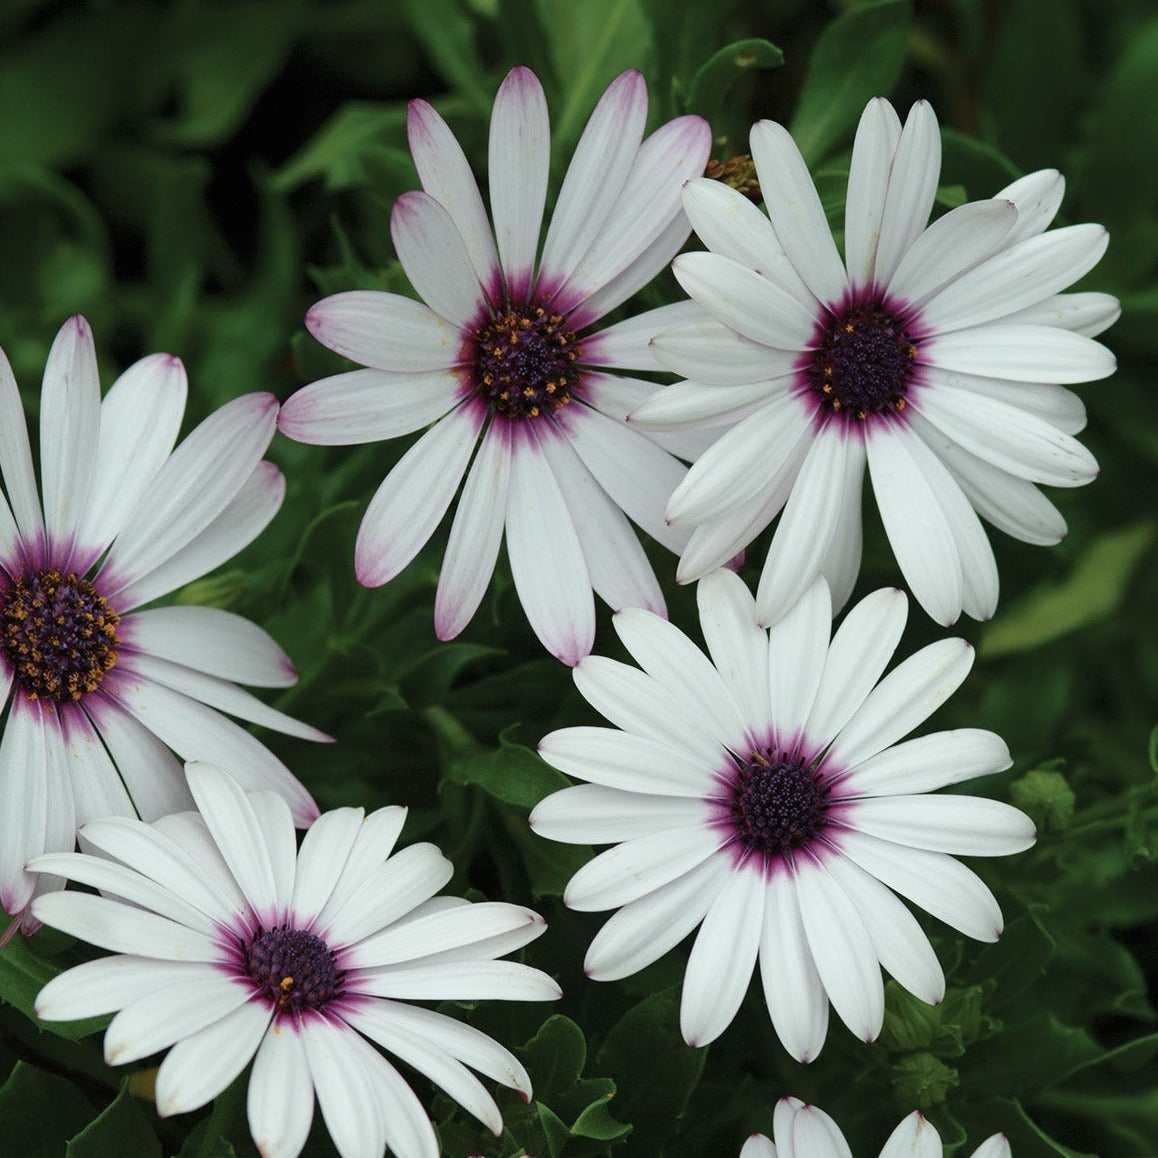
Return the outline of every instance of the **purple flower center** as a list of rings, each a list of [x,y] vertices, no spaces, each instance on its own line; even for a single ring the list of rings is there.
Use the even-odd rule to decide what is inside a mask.
[[[563,316],[549,311],[544,305],[509,306],[504,312],[488,317],[476,330],[468,358],[471,364],[472,385],[487,402],[493,412],[511,419],[536,418],[570,402],[572,390],[580,377],[577,364],[582,349],[573,332],[565,327]]]
[[[241,943],[243,970],[264,997],[279,1011],[321,1010],[330,1000],[343,996],[345,972],[338,967],[333,953],[321,938],[309,932],[283,925],[268,929],[260,928],[248,943]]]
[[[805,370],[808,386],[822,410],[843,416],[847,421],[862,422],[872,416],[899,412],[904,409],[918,349],[904,320],[880,301],[870,299],[847,307],[829,315],[820,328],[819,341]]]
[[[23,693],[31,700],[45,698],[60,703],[76,701],[99,688],[106,674],[117,663],[120,640],[116,630],[120,618],[90,582],[71,573],[63,577],[58,569],[35,571],[10,580],[0,594],[0,644]]]
[[[809,763],[799,757],[769,750],[752,753],[747,762],[739,763],[733,780],[730,818],[738,838],[749,850],[771,856],[779,855],[808,844],[825,824],[825,794],[817,783]]]

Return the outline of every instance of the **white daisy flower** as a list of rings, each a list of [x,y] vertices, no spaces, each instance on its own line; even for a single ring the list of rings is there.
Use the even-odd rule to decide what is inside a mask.
[[[684,1039],[693,1046],[711,1042],[728,1026],[741,1004],[758,958],[770,1018],[787,1051],[802,1062],[816,1058],[826,1037],[829,1002],[856,1036],[871,1042],[881,1030],[885,1002],[880,966],[920,999],[935,1004],[944,996],[944,976],[929,941],[895,891],[969,936],[993,942],[1002,930],[1002,915],[990,890],[953,855],[1003,855],[1024,850],[1036,839],[1031,819],[1006,803],[961,795],[926,795],[933,789],[1002,770],[1011,763],[1004,741],[991,732],[960,728],[897,743],[930,715],[963,680],[974,659],[970,645],[957,638],[934,643],[905,660],[877,684],[904,630],[908,600],[898,589],[877,590],[851,610],[830,643],[831,601],[822,579],[768,632],[757,627],[754,602],[741,578],[719,569],[698,584],[700,618],[710,660],[677,628],[646,611],[631,608],[615,616],[616,631],[643,671],[605,657],[587,657],[574,670],[575,685],[587,700],[617,727],[568,727],[545,736],[538,751],[552,766],[590,783],[553,793],[533,809],[530,825],[544,837],[574,843],[619,843],[578,870],[565,891],[565,903],[583,912],[619,908],[593,939],[584,966],[595,980],[621,979],[652,963],[700,925],[685,973],[680,1019]]]
[[[1062,385],[1103,378],[1114,371],[1114,356],[1093,339],[1119,316],[1118,302],[1104,293],[1059,293],[1094,266],[1107,246],[1106,229],[1090,223],[1045,232],[1061,202],[1065,181],[1053,169],[1029,174],[990,199],[957,207],[926,227],[938,184],[941,143],[935,114],[925,102],[915,104],[903,129],[890,103],[876,98],[865,109],[855,140],[849,177],[842,263],[808,170],[786,129],[768,120],[753,126],[750,145],[771,222],[740,194],[719,183],[697,178],[685,187],[683,205],[709,251],[680,255],[672,267],[682,286],[712,317],[657,336],[652,349],[663,365],[687,378],[641,404],[628,420],[642,429],[672,431],[715,426],[718,439],[696,462],[672,496],[667,515],[675,526],[696,528],[679,564],[679,581],[693,581],[736,554],[782,511],[760,580],[757,601],[762,624],[784,613],[819,573],[828,579],[837,608],[849,597],[860,567],[862,486],[866,463],[881,518],[902,573],[918,602],[940,624],[993,615],[998,596],[998,572],[979,515],[1017,539],[1036,544],[1056,543],[1066,533],[1065,521],[1036,485],[1072,487],[1087,483],[1098,473],[1094,457],[1072,437],[1086,425],[1082,401]]]
[[[207,764],[189,764],[188,785],[199,811],[167,816],[151,824],[123,817],[93,821],[82,829],[83,844],[95,853],[55,853],[36,858],[29,867],[100,889],[101,895],[67,891],[37,897],[32,908],[39,921],[118,954],[77,966],[49,982],[36,1001],[38,1017],[61,1021],[115,1012],[104,1038],[106,1062],[123,1065],[169,1048],[156,1077],[156,1107],[162,1116],[197,1109],[223,1090],[253,1060],[247,1103],[250,1131],[263,1158],[294,1158],[310,1133],[315,1091],[329,1133],[343,1158],[380,1158],[386,1146],[402,1158],[439,1155],[434,1129],[416,1095],[371,1041],[426,1075],[495,1133],[502,1133],[502,1114],[468,1066],[530,1098],[531,1082],[516,1057],[481,1031],[409,1001],[552,1000],[561,995],[556,983],[537,969],[498,958],[527,944],[546,929],[542,917],[520,906],[434,895],[452,878],[452,865],[428,842],[392,853],[407,813],[403,807],[336,809],[319,817],[296,849],[293,819],[283,797],[269,791],[245,793],[228,774]]]
[[[40,404],[40,499],[21,399],[7,359],[0,350],[0,462],[7,498],[0,497],[0,707],[8,704],[0,747],[0,897],[9,914],[25,910],[35,888],[61,887],[58,881],[25,873],[24,862],[40,852],[72,849],[78,823],[108,815],[155,817],[192,806],[178,757],[212,760],[244,767],[246,788],[272,788],[286,797],[297,824],[306,825],[317,815],[316,804],[280,760],[223,712],[300,738],[326,740],[330,737],[271,708],[234,683],[285,688],[298,678],[287,656],[262,629],[235,614],[204,606],[140,608],[224,563],[257,536],[279,509],[285,491],[281,471],[261,458],[274,435],[277,400],[259,392],[238,398],[208,417],[174,450],[188,391],[181,361],[164,353],[148,356],[125,371],[102,399],[91,331],[79,315],[64,324],[47,358]]]
[[[647,347],[652,335],[704,312],[687,301],[590,333],[589,327],[663,271],[691,231],[679,199],[684,180],[702,173],[711,146],[708,123],[691,115],[668,122],[640,144],[647,113],[647,86],[639,72],[625,72],[612,83],[596,107],[573,156],[536,264],[548,182],[550,139],[546,98],[535,74],[518,66],[497,92],[490,125],[489,178],[494,234],[466,157],[445,122],[425,100],[409,105],[409,143],[424,190],[401,195],[392,212],[392,234],[400,263],[424,302],[382,292],[349,292],[323,299],[307,314],[306,325],[321,343],[368,368],[314,382],[286,401],[278,421],[282,431],[301,442],[334,445],[389,439],[430,427],[389,473],[365,513],[355,547],[356,576],[365,586],[383,585],[408,565],[438,526],[465,477],[437,588],[434,629],[440,639],[453,638],[470,622],[486,591],[504,534],[515,586],[532,628],[550,652],[571,665],[591,650],[595,625],[592,589],[614,608],[638,604],[664,614],[663,594],[628,518],[677,554],[689,536],[665,523],[665,505],[687,469],[662,446],[690,458],[706,441],[700,434],[650,439],[624,425],[627,412],[659,388],[654,383],[608,373],[609,369],[660,370]]]
[[[853,1158],[852,1152],[841,1130],[827,1113],[794,1097],[786,1097],[777,1102],[774,1117],[774,1142],[761,1133],[747,1138],[739,1158]],[[880,1151],[879,1158],[942,1158],[943,1148],[938,1130],[918,1111],[914,1111],[900,1122]],[[1012,1158],[1012,1150],[1004,1134],[994,1134],[971,1153],[970,1158]]]

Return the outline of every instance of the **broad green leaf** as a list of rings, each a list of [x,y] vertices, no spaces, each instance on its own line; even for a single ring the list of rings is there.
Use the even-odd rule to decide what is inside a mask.
[[[159,1158],[162,1152],[161,1145],[140,1102],[131,1096],[126,1085],[111,1104],[96,1118],[68,1142],[65,1153],[66,1158]]]
[[[1060,583],[1043,585],[1006,607],[1000,616],[984,627],[978,654],[987,658],[1033,649],[1107,618],[1119,608],[1140,562],[1154,540],[1156,525],[1151,519],[1099,535],[1077,561],[1069,577]]]
[[[571,781],[544,761],[532,750],[509,739],[510,734],[517,728],[517,724],[507,729],[499,738],[500,744],[497,749],[479,751],[452,761],[447,771],[448,777],[458,783],[479,786],[498,799],[525,809],[530,809],[551,792],[567,787]]]
[[[869,98],[888,95],[898,79],[905,57],[911,10],[910,0],[878,0],[849,9],[826,27],[812,52],[799,102],[790,127],[800,151],[811,166],[841,141],[850,138]]]
[[[1021,169],[995,146],[951,128],[943,126],[941,130],[942,152],[941,181],[946,184],[960,186],[967,194],[966,200],[977,200],[991,197],[1021,175]]]
[[[695,74],[688,90],[686,107],[689,113],[698,113],[711,119],[733,83],[744,72],[755,69],[768,69],[782,66],[784,59],[782,51],[775,45],[764,39],[755,38],[735,42],[716,52]]]
[[[414,35],[422,44],[435,67],[445,80],[458,89],[480,115],[489,116],[494,90],[475,45],[475,23],[457,0],[403,0],[402,9]]]
[[[1073,819],[1076,796],[1063,775],[1055,769],[1039,768],[1030,771],[1010,785],[1010,802],[1026,812],[1033,818],[1040,832],[1054,832],[1064,830]]]
[[[968,1120],[971,1145],[978,1146],[988,1133],[1004,1133],[1010,1141],[1013,1153],[1018,1158],[1097,1158],[1091,1153],[1070,1148],[1051,1136],[1036,1123],[1017,1099],[1004,1096],[985,1101],[976,1101],[969,1108]],[[1067,1116],[1072,1112],[1067,1105]]]
[[[108,1016],[98,1017],[69,1022],[56,1022],[42,1021],[35,1016],[34,1005],[36,997],[45,984],[59,974],[60,969],[37,955],[25,938],[18,934],[13,936],[0,952],[0,999],[15,1007],[44,1031],[72,1041],[77,1041],[104,1028],[108,1023]]]
[[[93,1107],[72,1082],[64,1078],[41,1071],[19,1060],[0,1090],[0,1145],[4,1154],[17,1158],[57,1158],[66,1153],[67,1142],[93,1118]]]

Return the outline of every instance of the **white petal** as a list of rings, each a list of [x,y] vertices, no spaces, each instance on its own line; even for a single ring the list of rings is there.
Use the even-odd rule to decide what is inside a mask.
[[[623,791],[668,796],[701,798],[711,793],[716,767],[670,744],[610,728],[581,726],[553,731],[543,738],[538,747],[539,754],[551,765],[573,777]]]
[[[857,765],[840,782],[840,796],[879,796],[928,792],[976,777],[1003,771],[1013,762],[1005,742],[993,732],[970,727],[934,733],[891,746]]]
[[[1006,322],[1057,326],[1090,337],[1095,337],[1114,324],[1122,312],[1118,299],[1108,294],[1096,292],[1079,292],[1055,295],[1008,316]]]
[[[828,1025],[829,1001],[809,949],[795,889],[788,873],[780,871],[771,875],[765,884],[760,963],[763,992],[773,1025],[785,1049],[798,1061],[808,1064],[817,1057],[825,1041]]]
[[[941,1158],[943,1151],[940,1137],[935,1128],[919,1111],[914,1111],[901,1121],[890,1136],[880,1154],[880,1158]]]
[[[884,1004],[883,984],[872,939],[855,907],[821,864],[801,858],[797,863],[794,884],[808,942],[817,970],[834,1009],[851,1031],[867,1043],[875,1040],[883,1024]]]
[[[746,723],[728,689],[715,668],[701,650],[680,630],[660,617],[638,608],[628,608],[616,614],[613,621],[617,633],[630,654],[642,668],[681,701],[684,712],[695,720],[697,729],[713,735],[728,747],[742,743],[746,728]]]
[[[37,707],[18,694],[13,700],[0,742],[0,792],[5,805],[0,811],[0,895],[5,911],[14,915],[24,909],[32,894],[35,878],[23,870],[26,860],[48,849],[57,850],[46,844],[47,828],[47,786],[45,741]]]
[[[531,286],[546,195],[550,158],[550,132],[546,99],[540,81],[529,68],[518,66],[510,71],[499,88],[492,108],[489,139],[488,166],[491,204],[499,255],[511,301],[524,302]]]
[[[893,106],[884,98],[874,98],[868,102],[858,124],[850,165],[845,213],[845,254],[850,282],[857,288],[866,287],[873,279],[876,256],[890,174],[896,149],[901,133],[901,125]]]
[[[285,796],[299,825],[309,824],[318,814],[317,808],[307,792],[279,759],[247,731],[211,708],[155,682],[134,677],[119,679],[115,691],[117,705],[135,717],[184,760],[202,760],[232,771],[244,789],[269,788]]]
[[[1064,197],[1065,180],[1056,169],[1046,169],[1027,174],[1004,188],[996,196],[1014,203],[1018,211],[1018,224],[1006,244],[1010,245],[1043,232],[1053,220]]]
[[[791,1148],[786,1144],[782,1147],[786,1158],[847,1158],[854,1157],[838,1126],[830,1116],[815,1106],[805,1105],[799,1108],[792,1121],[792,1137]]]
[[[422,429],[443,416],[461,399],[463,392],[460,381],[449,371],[440,368],[423,373],[368,369],[352,371],[321,379],[299,390],[283,405],[278,417],[278,427],[286,436],[303,443],[328,446],[357,445],[395,438]]]
[[[156,1079],[155,1094],[158,1113],[162,1116],[187,1112],[201,1107],[228,1087],[252,1059],[270,1023],[271,1012],[264,1002],[253,1001],[233,1011],[221,1019],[178,1041],[160,1066]]]
[[[620,74],[608,87],[595,108],[572,155],[544,243],[539,280],[542,286],[562,285],[597,241],[613,206],[622,191],[642,139],[648,108],[647,87],[643,75],[634,69]]]
[[[546,438],[541,445],[567,506],[583,555],[593,590],[615,610],[631,606],[643,607],[662,615],[666,615],[666,607],[658,581],[634,528],[620,509],[577,456],[568,439]]]
[[[990,322],[1033,304],[1066,288],[1095,266],[1105,252],[1109,238],[1104,226],[1088,224],[1072,226],[1033,237],[1008,248],[951,282],[921,308],[921,321],[942,333]]]
[[[284,919],[288,919],[295,885],[297,850],[297,837],[292,817],[284,798],[278,794],[267,790],[247,794],[258,820],[270,858],[276,889],[276,905],[278,914]]]
[[[46,738],[57,750],[53,761],[66,770],[75,809],[76,824],[80,825],[95,817],[116,815],[130,817],[135,815],[133,805],[115,766],[88,717],[79,708],[58,712],[59,730],[46,731]]]
[[[757,626],[754,599],[743,581],[731,571],[721,568],[704,577],[697,586],[697,600],[701,627],[712,662],[729,690],[752,734],[762,737],[771,731],[773,720],[770,695],[767,633]]]
[[[863,545],[863,523],[862,516],[864,471],[862,465],[854,469],[854,464],[849,462],[847,483],[842,492],[831,542],[821,564],[821,574],[828,584],[831,595],[832,613],[836,614],[842,609],[851,595],[859,576]]]
[[[867,454],[873,490],[890,545],[913,594],[929,615],[944,627],[957,621],[963,604],[962,564],[946,513],[915,459],[924,447],[908,425],[898,423],[868,431]]]
[[[290,906],[299,927],[308,927],[329,898],[346,864],[352,847],[364,820],[364,809],[345,807],[326,811],[310,827],[304,836],[298,853],[293,893]]]
[[[1032,820],[1018,809],[997,800],[959,795],[902,795],[860,800],[848,805],[850,823],[861,831],[885,840],[915,848],[958,855],[997,856],[1022,852],[1036,841],[1036,831]]]
[[[100,429],[100,385],[91,330],[85,320],[77,314],[66,322],[53,341],[45,368],[41,398],[40,457],[45,519],[49,539],[58,556],[54,561],[66,568],[77,532],[83,518]]]
[[[700,384],[732,386],[761,382],[794,374],[799,353],[775,349],[738,333],[729,326],[709,316],[691,323],[658,332],[651,345],[655,360],[666,369]],[[705,395],[712,392],[701,389]]]
[[[988,1138],[973,1153],[969,1158],[1012,1158],[1012,1150],[1008,1140],[1004,1134],[996,1134]]]
[[[757,592],[757,611],[761,625],[774,622],[786,614],[816,578],[828,553],[844,503],[844,493],[864,470],[864,447],[858,432],[849,435],[838,423],[830,423],[815,436],[793,485],[791,494],[781,515],[761,576]]]
[[[547,649],[563,662],[572,666],[591,651],[595,630],[594,604],[590,581],[579,542],[554,474],[534,434],[529,432],[513,449],[506,521],[507,549],[516,590],[532,629]]]
[[[120,955],[88,961],[69,969],[50,980],[37,994],[35,1009],[38,1017],[52,1021],[75,1020],[114,1013],[132,1001],[163,989],[169,989],[193,982],[221,976],[218,966],[204,963],[164,961]]]
[[[739,871],[732,873],[708,910],[690,953],[683,986],[680,1016],[681,1032],[687,1044],[696,1047],[713,1042],[732,1021],[744,998],[757,957],[763,921],[763,880],[759,871]]]
[[[189,605],[158,608],[138,612],[122,622],[122,634],[131,636],[132,646],[152,655],[225,679],[260,687],[287,687],[296,682],[297,674],[287,655],[265,631],[244,617],[217,608]]]
[[[1044,420],[1000,399],[982,396],[975,392],[940,384],[920,394],[914,403],[925,418],[970,453],[1008,473],[1035,483],[1066,487],[1084,485],[1097,476],[1097,461],[1085,447]]]
[[[975,873],[950,856],[895,844],[849,829],[840,835],[840,851],[886,885],[950,926],[975,939],[990,942],[997,940],[1003,930],[1001,912],[991,892]]]
[[[685,705],[655,680],[630,665],[598,656],[588,656],[577,666],[574,673],[575,686],[593,707],[617,727],[687,751],[698,761],[713,767],[718,766],[725,756],[722,746],[693,719],[689,719]]]
[[[15,521],[21,535],[27,542],[43,546],[44,526],[40,500],[32,458],[23,401],[6,355],[0,348],[0,467]],[[15,526],[8,534],[14,540]]]
[[[926,1003],[938,1004],[945,995],[945,977],[928,938],[907,908],[879,881],[847,858],[833,857],[826,866],[832,878],[848,897],[856,910],[862,916],[881,966],[905,988]]]
[[[923,722],[959,687],[971,668],[975,657],[973,648],[963,639],[942,639],[911,655],[900,664],[867,695],[855,715],[835,739],[827,754],[832,767],[851,767],[882,751]]]
[[[778,350],[798,352],[807,348],[811,343],[817,320],[817,309],[764,276],[729,258],[711,252],[692,252],[679,255],[671,267],[682,288],[717,320],[750,340]]]
[[[292,1022],[267,1029],[257,1051],[247,1090],[247,1115],[250,1132],[262,1158],[296,1158],[305,1144],[313,1117],[314,1091],[303,1039]]]
[[[805,723],[812,709],[827,657],[832,616],[832,605],[827,583],[818,578],[785,615],[773,625],[769,633],[768,659],[771,714],[778,742],[787,747],[802,736]]]
[[[116,596],[116,607],[124,612],[151,601],[211,571],[253,541],[270,522],[279,509],[285,493],[285,480],[280,470],[270,462],[259,462],[241,488],[207,527],[164,561],[139,578],[127,583]],[[102,589],[106,586],[103,571],[100,576]]]
[[[710,829],[698,827],[664,832],[633,839],[601,853],[576,873],[567,887],[564,898],[568,907],[584,911],[598,911],[625,905],[686,874],[713,855],[719,848],[724,838]]]
[[[934,336],[920,346],[920,359],[943,369],[1019,381],[1069,384],[1102,379],[1113,373],[1116,367],[1114,356],[1102,345],[1080,334],[1050,326],[1019,324],[991,324]]]
[[[604,329],[586,336],[582,340],[583,361],[585,365],[614,367],[621,370],[654,371],[660,367],[650,347],[650,342],[658,335],[673,328],[697,323],[707,319],[708,315],[698,303],[684,300],[643,312],[624,319]]]
[[[686,545],[687,535],[666,525],[665,514],[669,500],[686,475],[685,466],[649,439],[627,425],[590,408],[581,408],[567,415],[566,428],[570,442],[580,459],[613,501],[640,527],[670,550],[677,553]]]
[[[888,285],[905,254],[924,230],[935,199],[940,169],[941,145],[936,116],[928,102],[921,100],[912,106],[896,148],[882,217],[875,267],[875,279],[879,284]]]
[[[657,960],[686,937],[702,920],[709,907],[731,877],[732,871],[725,857],[712,857],[680,876],[624,906],[607,921],[593,939],[584,961],[584,970],[593,980],[614,981],[633,974]]]
[[[94,563],[126,523],[136,505],[171,452],[179,432],[187,398],[187,379],[181,360],[165,354],[153,354],[130,366],[115,382],[104,399],[100,414],[100,431],[80,538]]]
[[[388,806],[369,813],[362,822],[347,855],[337,880],[328,890],[329,894],[315,920],[316,927],[324,929],[350,899],[383,869],[403,828],[407,815],[407,809],[399,806]],[[443,873],[446,866],[439,861],[439,866]],[[437,891],[441,883],[431,890]]]
[[[764,1134],[753,1134],[746,1139],[740,1153],[740,1158],[777,1158],[777,1148]]]
[[[385,1061],[353,1029],[317,1016],[300,1020],[299,1025],[310,1075],[328,1132],[342,1158],[358,1158],[384,1154],[387,1142],[383,1110],[374,1082],[378,1073],[376,1063],[365,1055],[370,1053],[385,1065]]]
[[[437,423],[410,448],[388,474],[370,502],[359,529],[355,547],[355,571],[360,583],[371,588],[383,585],[405,568],[429,539],[448,508],[464,474],[481,429],[484,413],[479,407],[464,407]]]
[[[511,447],[511,428],[506,422],[492,422],[484,435],[462,491],[452,525],[437,588],[434,616],[436,634],[440,640],[452,639],[466,627],[481,603],[493,573],[501,542],[508,499]]]
[[[391,215],[391,234],[397,255],[409,280],[422,299],[438,314],[456,327],[472,327],[480,319],[486,299],[472,266],[464,241],[447,210],[426,192],[412,191],[401,194],[395,201]]]
[[[137,956],[170,960],[213,963],[220,959],[220,950],[207,936],[149,912],[98,896],[73,892],[56,892],[36,897],[32,909],[35,919],[80,939],[111,951]]]
[[[537,834],[548,839],[575,844],[609,844],[630,840],[640,836],[708,823],[710,807],[697,797],[657,795],[652,787],[647,792],[630,792],[591,783],[560,790],[540,801],[531,812],[529,823]]]
[[[847,287],[847,279],[819,198],[804,160],[788,131],[777,123],[765,120],[753,126],[750,136],[750,145],[768,212],[779,240],[790,260],[816,297],[824,304],[841,299]]]
[[[793,462],[800,447],[812,442],[810,422],[795,394],[785,392],[772,397],[757,410],[725,433],[700,456],[671,495],[667,510],[672,521],[683,526],[701,523],[775,489],[784,473],[785,465]]]
[[[357,290],[331,295],[316,303],[306,314],[305,325],[312,336],[328,348],[357,363],[380,370],[416,375],[431,371],[442,370],[459,360],[464,337],[461,331],[422,302],[396,294],[372,290]]]
[[[934,294],[938,294],[947,283],[958,284],[953,281],[996,253],[1014,225],[1017,215],[1011,202],[994,199],[968,203],[953,209],[932,223],[916,240],[901,260],[888,286],[889,293],[901,299],[909,306],[923,303]],[[923,308],[920,313],[921,325],[932,324]]]
[[[931,366],[923,369],[923,379],[932,389],[921,394],[933,393],[945,386],[977,396],[1007,403],[1045,422],[1068,435],[1075,435],[1085,428],[1087,420],[1085,405],[1079,396],[1067,388],[1053,384],[1018,382],[947,371]],[[919,405],[910,413],[920,413]]]
[[[475,1001],[486,1000],[531,1001],[556,1000],[562,995],[558,985],[543,972],[513,961],[499,960],[468,960],[461,962],[431,962],[413,966],[389,967],[368,973],[359,982],[359,992],[372,996],[409,1000],[440,1001]]]
[[[264,828],[250,799],[233,778],[220,769],[204,763],[190,763],[185,772],[195,801],[225,861],[254,912],[264,920],[278,912],[279,885]]]
[[[226,404],[206,418],[179,446],[154,475],[146,495],[114,543],[101,573],[102,590],[113,595],[166,562],[219,517],[252,475],[274,434],[278,403],[272,394],[249,394]]]
[[[501,275],[489,220],[468,160],[448,125],[426,100],[414,100],[409,103],[407,119],[408,142],[423,189],[442,204],[450,215],[464,243],[479,283],[498,294]]]

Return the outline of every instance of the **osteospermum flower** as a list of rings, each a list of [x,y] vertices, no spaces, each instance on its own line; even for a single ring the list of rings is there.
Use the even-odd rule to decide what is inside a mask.
[[[838,608],[852,591],[860,565],[862,484],[866,463],[883,524],[902,572],[918,602],[939,623],[992,616],[998,597],[998,570],[978,514],[1014,537],[1037,545],[1058,542],[1066,523],[1035,484],[1072,487],[1091,481],[1098,469],[1092,455],[1072,437],[1086,424],[1082,401],[1061,386],[1104,377],[1115,369],[1112,354],[1092,339],[1118,317],[1118,301],[1102,293],[1059,294],[1096,264],[1108,244],[1105,228],[1088,223],[1045,232],[1063,199],[1064,179],[1053,169],[1029,174],[990,199],[957,207],[925,228],[939,183],[940,141],[935,115],[925,102],[915,104],[903,129],[890,103],[878,98],[867,106],[855,139],[847,193],[843,264],[803,158],[783,126],[763,120],[751,131],[751,147],[771,222],[735,190],[701,178],[687,184],[683,204],[709,252],[680,255],[673,267],[682,287],[713,316],[659,335],[652,346],[659,361],[687,378],[640,405],[629,420],[645,430],[732,426],[700,456],[673,495],[667,512],[674,525],[696,528],[678,568],[683,583],[702,576],[744,547],[783,509],[760,580],[757,601],[763,624],[783,613],[820,573],[828,579]]]
[[[832,1118],[822,1110],[789,1096],[778,1101],[774,1116],[774,1143],[762,1134],[752,1135],[744,1144],[739,1158],[854,1158],[842,1132]],[[938,1130],[918,1111],[914,1111],[900,1122],[880,1151],[879,1158],[942,1158],[942,1143]],[[1004,1135],[995,1133],[970,1154],[970,1158],[1011,1158],[1012,1150]]]
[[[646,345],[655,332],[703,313],[686,301],[593,333],[589,328],[665,268],[691,230],[679,203],[682,182],[703,171],[710,146],[709,125],[698,116],[673,119],[640,144],[647,111],[647,87],[639,72],[625,72],[609,86],[586,127],[565,177],[538,262],[536,256],[547,189],[550,146],[548,115],[543,89],[532,71],[514,68],[497,91],[490,127],[489,176],[494,235],[466,157],[444,121],[425,100],[410,103],[408,140],[424,190],[399,197],[390,223],[398,258],[424,303],[381,292],[344,292],[317,303],[306,317],[308,329],[321,343],[369,368],[321,380],[290,397],[278,417],[281,430],[300,441],[331,446],[387,439],[430,427],[389,473],[365,513],[354,552],[357,578],[374,587],[396,577],[430,538],[466,475],[434,602],[437,637],[452,639],[469,623],[487,588],[504,534],[516,590],[535,633],[552,653],[571,664],[590,651],[594,633],[593,589],[614,608],[637,605],[664,612],[658,581],[625,514],[675,553],[683,549],[688,535],[665,524],[665,505],[686,469],[657,443],[690,457],[704,441],[699,435],[652,441],[624,425],[625,413],[657,389],[656,384],[606,373],[610,368],[659,370]]]
[[[34,871],[56,874],[101,890],[101,896],[69,891],[37,897],[32,908],[40,921],[119,954],[77,966],[49,982],[36,1001],[37,1014],[54,1021],[116,1012],[103,1039],[108,1064],[126,1064],[168,1048],[155,1080],[156,1104],[162,1116],[193,1110],[220,1093],[252,1059],[247,1105],[250,1130],[263,1158],[292,1158],[301,1151],[310,1129],[315,1091],[329,1132],[342,1158],[380,1158],[386,1145],[401,1158],[439,1155],[434,1129],[412,1089],[371,1041],[426,1075],[498,1135],[502,1114],[468,1066],[530,1098],[531,1082],[517,1058],[485,1034],[444,1014],[408,1004],[411,1000],[551,1000],[561,995],[556,983],[535,968],[496,959],[534,940],[546,927],[535,912],[508,903],[477,903],[435,894],[451,879],[452,867],[435,846],[424,842],[393,853],[407,810],[391,806],[366,815],[360,807],[328,811],[313,824],[297,851],[290,809],[276,792],[243,792],[228,774],[207,764],[188,765],[188,784],[199,811],[166,816],[152,824],[122,817],[95,821],[82,829],[82,841],[97,853],[55,853],[32,861]]]
[[[0,500],[0,707],[7,703],[0,754],[0,898],[9,914],[25,910],[36,883],[23,864],[39,852],[72,849],[77,825],[97,816],[138,814],[147,819],[191,806],[178,757],[209,759],[243,767],[246,787],[274,789],[285,796],[299,825],[318,815],[311,797],[280,760],[223,712],[305,739],[330,737],[269,707],[232,681],[267,687],[291,686],[297,677],[288,657],[261,628],[234,614],[205,606],[138,608],[215,568],[253,540],[278,511],[285,483],[276,466],[260,460],[274,433],[278,401],[270,394],[248,394],[214,412],[174,450],[188,391],[182,362],[164,353],[146,357],[124,372],[102,400],[91,331],[79,315],[64,324],[47,358],[40,404],[41,504],[20,395],[7,360],[0,350],[0,462],[8,501]],[[38,888],[55,887],[51,877],[41,877]]]
[[[939,732],[899,743],[959,685],[972,665],[973,649],[962,639],[941,640],[912,655],[877,683],[899,641],[907,614],[907,598],[894,588],[876,591],[851,610],[830,643],[831,597],[822,579],[769,632],[758,628],[753,598],[740,578],[723,569],[700,581],[697,598],[710,660],[677,628],[648,612],[631,608],[615,615],[616,631],[643,671],[605,657],[589,656],[574,669],[578,691],[617,728],[571,727],[546,735],[538,751],[554,767],[590,783],[553,793],[533,810],[530,824],[542,836],[573,843],[619,843],[578,870],[563,897],[571,908],[588,911],[618,908],[589,946],[584,969],[595,980],[613,980],[636,973],[700,926],[687,966],[679,1016],[688,1044],[706,1045],[727,1027],[741,1004],[757,959],[771,1021],[787,1050],[802,1062],[816,1058],[826,1036],[829,1001],[854,1034],[869,1042],[881,1031],[884,1003],[880,965],[918,998],[934,1004],[944,996],[944,976],[926,935],[893,890],[971,937],[996,941],[1003,924],[990,890],[952,854],[999,855],[1021,851],[1036,839],[1030,818],[1004,802],[960,795],[926,795],[930,790],[1009,767],[1007,746],[992,732],[970,729]]]

